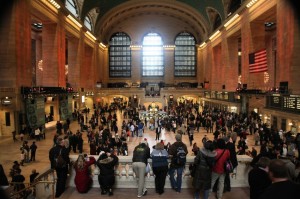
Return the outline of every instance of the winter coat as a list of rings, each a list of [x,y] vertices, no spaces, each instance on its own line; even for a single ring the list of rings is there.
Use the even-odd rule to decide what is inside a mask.
[[[142,143],[135,147],[135,148],[133,152],[133,155],[132,162],[144,162],[147,166],[148,160],[150,157],[150,148],[144,143]]]
[[[85,166],[81,169],[77,168],[75,163],[74,168],[76,172],[76,175],[74,181],[78,192],[81,193],[86,193],[89,189],[92,183],[92,179],[90,175],[89,168],[89,167],[96,162],[95,158],[91,156],[90,158],[89,156],[89,161],[86,161],[86,162]]]
[[[201,148],[194,160],[194,165],[195,163],[196,169],[195,176],[194,176],[192,184],[195,189],[203,190],[207,190],[211,188],[211,184],[212,168],[214,166],[215,162],[215,158],[217,154],[215,151],[211,151],[204,148]]]
[[[115,181],[115,167],[118,163],[118,157],[114,155],[111,155],[111,156],[101,160],[99,158],[97,161],[97,166],[99,167],[100,173],[98,176],[98,180],[101,188],[110,188],[114,185]]]

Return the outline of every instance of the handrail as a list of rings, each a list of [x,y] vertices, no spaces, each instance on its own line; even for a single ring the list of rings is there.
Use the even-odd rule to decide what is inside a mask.
[[[54,185],[56,182],[56,180],[43,180],[43,179],[48,177],[50,173],[51,174],[55,172],[54,171],[53,169],[48,169],[48,170],[40,175],[35,179],[33,183],[31,183],[13,182],[9,183],[12,185],[20,184],[29,185],[25,187],[25,188],[18,191],[10,194],[9,197],[10,198],[12,199],[16,197],[16,196],[20,196],[25,198],[30,194],[32,193],[32,190],[35,190],[35,187],[39,184],[51,184],[52,186],[52,198],[54,198]],[[25,193],[25,196],[22,196],[23,193]],[[9,186],[12,188],[13,188],[13,186]],[[30,189],[31,191],[29,191]]]
[[[29,190],[33,191],[31,190],[34,189],[35,186],[41,183],[48,184],[52,184],[52,192],[53,194],[52,195],[54,199],[54,184],[57,182],[54,180],[52,181],[38,181],[31,184],[27,183],[28,184],[30,185],[28,186],[23,189],[16,192],[10,194],[9,197],[10,198],[14,198],[16,196],[22,195],[23,192],[24,194],[25,190],[27,193],[28,195],[26,196],[25,197],[25,198],[30,194],[33,192],[28,193],[30,192],[27,192]],[[25,184],[23,183],[12,183],[15,184]]]

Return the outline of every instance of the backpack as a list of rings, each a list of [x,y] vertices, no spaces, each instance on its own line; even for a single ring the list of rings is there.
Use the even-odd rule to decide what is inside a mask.
[[[61,149],[58,155],[55,160],[56,162],[56,168],[62,168],[66,166],[66,162],[63,158],[61,153]]]
[[[183,147],[178,147],[177,149],[176,158],[176,162],[175,162],[177,165],[184,166],[186,162],[186,154],[187,156],[186,152]]]

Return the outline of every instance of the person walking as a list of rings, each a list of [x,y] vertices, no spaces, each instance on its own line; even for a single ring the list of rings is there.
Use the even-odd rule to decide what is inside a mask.
[[[166,176],[168,171],[168,161],[169,155],[165,148],[164,147],[163,143],[159,142],[158,142],[153,150],[151,154],[152,164],[153,172],[155,176],[155,186],[156,192],[160,194],[160,195],[164,193],[164,189]]]
[[[212,171],[212,167],[214,166],[215,162],[215,157],[217,154],[214,150],[214,145],[212,141],[208,141],[204,143],[204,147],[200,149],[197,155],[194,160],[194,166],[196,167],[196,171],[192,183],[195,190],[195,199],[199,199],[200,197],[200,191],[203,191],[203,199],[208,199],[209,195],[209,190],[211,189]]]
[[[161,130],[161,126],[157,126],[156,129],[156,136],[155,140],[159,141],[160,137]]]
[[[30,161],[35,161],[36,152],[37,148],[37,144],[36,146],[35,141],[33,141],[29,148],[30,148],[31,156]]]
[[[132,165],[133,170],[135,174],[138,179],[138,193],[137,197],[139,197],[139,198],[146,195],[147,194],[147,190],[145,186],[145,182],[146,166],[148,164],[148,160],[150,157],[150,149],[147,144],[147,141],[143,140],[138,146],[136,146],[133,152]]]
[[[188,153],[187,147],[182,141],[182,135],[177,133],[175,136],[176,142],[171,145],[169,149],[169,154],[171,158],[171,162],[169,170],[169,173],[172,190],[173,188],[175,191],[180,193],[181,191],[182,179],[182,175],[186,162],[186,156]],[[176,181],[175,179],[175,170],[177,174]]]
[[[56,145],[50,149],[49,154],[49,159],[51,163],[51,168],[56,170],[57,177],[56,190],[55,196],[56,198],[60,197],[63,192],[65,191],[66,181],[67,181],[68,167],[70,163],[69,155],[69,151],[65,146],[64,140],[62,137],[58,137],[57,142],[56,140]]]
[[[13,140],[14,142],[18,141],[16,137],[16,131],[12,131]]]

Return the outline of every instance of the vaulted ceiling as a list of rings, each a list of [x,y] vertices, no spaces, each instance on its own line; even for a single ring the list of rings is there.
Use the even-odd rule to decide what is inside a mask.
[[[191,33],[196,37],[197,43],[201,43],[203,41],[232,13],[240,7],[242,0],[74,0],[77,4],[81,21],[88,15],[93,18],[92,20],[94,24],[93,33],[102,41],[108,41],[110,36],[115,32],[121,32],[119,31],[129,32],[134,28],[143,29],[146,31],[156,31],[162,27],[167,27],[174,30],[187,31]],[[64,5],[66,0],[61,0]]]

